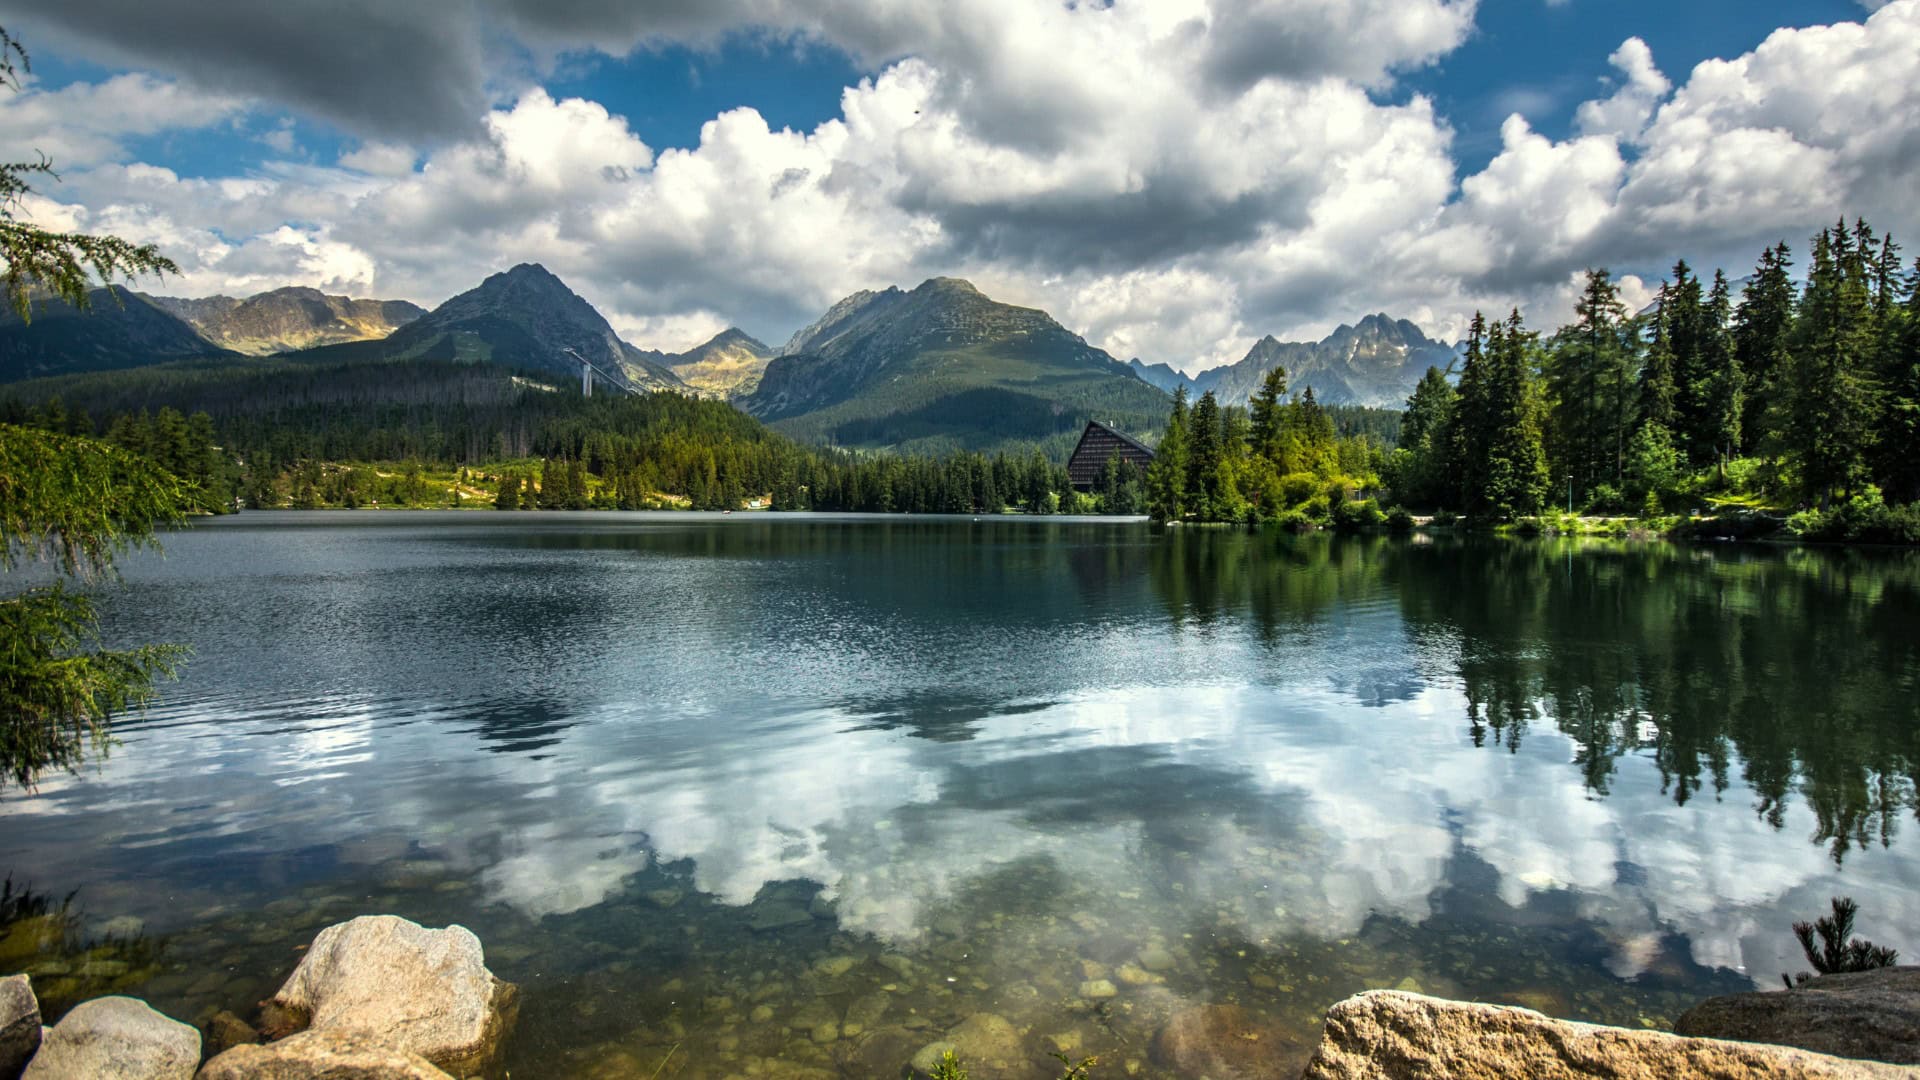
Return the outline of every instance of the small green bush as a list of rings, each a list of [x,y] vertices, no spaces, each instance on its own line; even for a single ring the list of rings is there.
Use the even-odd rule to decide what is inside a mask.
[[[1443,508],[1437,511],[1430,520],[1430,527],[1443,528],[1452,528],[1459,526],[1460,520],[1458,514]]]
[[[1412,531],[1415,526],[1413,515],[1404,508],[1396,506],[1386,515],[1386,524],[1389,531],[1396,533],[1407,533]]]
[[[1385,516],[1373,499],[1343,499],[1332,507],[1333,526],[1337,530],[1345,532],[1356,532],[1380,527],[1385,522]]]

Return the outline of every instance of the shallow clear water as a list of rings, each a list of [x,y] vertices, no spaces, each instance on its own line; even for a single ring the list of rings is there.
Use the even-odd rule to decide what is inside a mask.
[[[525,991],[513,1076],[885,1075],[961,1020],[1007,1037],[1000,1075],[1042,1075],[1048,1051],[1101,1055],[1099,1075],[1179,1076],[1152,1047],[1166,1018],[1198,1003],[1230,1003],[1281,1058],[1312,1045],[1325,1006],[1364,987],[1407,986],[1610,1023],[1663,1025],[1696,999],[1805,968],[1787,927],[1845,893],[1862,902],[1861,934],[1920,955],[1920,855],[1913,844],[1920,751],[1920,564],[1912,555],[1582,543],[1304,538],[1117,522],[665,515],[246,514],[168,536],[165,557],[132,557],[106,611],[110,640],[189,643],[193,661],[101,767],[0,796],[0,871],[55,899],[77,889],[67,941],[0,932],[0,971],[30,969],[55,1010],[96,992],[132,992],[189,1021],[270,995],[319,926],[381,910],[479,932],[493,969]]]

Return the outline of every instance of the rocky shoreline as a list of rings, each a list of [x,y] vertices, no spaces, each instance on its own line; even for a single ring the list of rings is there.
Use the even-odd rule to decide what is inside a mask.
[[[1267,1033],[1253,1015],[1232,1004],[1198,1005],[1172,1016],[1150,1047],[1153,1063],[1172,1075],[1213,1080],[1456,1080],[1519,1076],[1555,1079],[1703,1076],[1723,1080],[1776,1077],[1804,1080],[1920,1080],[1920,968],[1905,967],[1814,978],[1795,990],[1713,997],[1680,1017],[1675,1033],[1609,1027],[1556,1019],[1525,1008],[1448,1000],[1402,990],[1369,990],[1331,1006],[1317,1047],[1302,1047]],[[172,1019],[131,997],[107,996],[83,1002],[46,1029],[27,974],[0,979],[0,1080],[242,1080],[504,1080],[504,1048],[519,1015],[519,990],[487,970],[481,941],[462,926],[431,929],[391,914],[355,918],[320,931],[291,975],[251,1020],[224,1011],[199,1029]],[[900,1045],[869,1059],[884,1077],[925,1076],[945,1051],[954,1051],[980,1080],[1034,1073],[1020,1049],[1024,1033],[999,1018],[978,1014],[921,1045]]]

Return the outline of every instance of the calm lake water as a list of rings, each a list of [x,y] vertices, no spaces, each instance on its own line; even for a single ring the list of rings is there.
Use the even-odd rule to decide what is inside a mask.
[[[77,891],[65,942],[0,936],[0,970],[30,969],[55,1010],[96,992],[131,992],[190,1022],[270,995],[319,927],[357,913],[388,912],[480,933],[492,968],[526,993],[510,1057],[513,1076],[883,1076],[969,1016],[1007,1062],[1100,1054],[1097,1076],[1178,1076],[1152,1053],[1163,1021],[1194,1004],[1232,1003],[1280,1055],[1312,1045],[1325,1006],[1363,988],[1404,986],[1614,1024],[1662,1026],[1701,996],[1776,983],[1804,966],[1788,928],[1844,893],[1862,902],[1861,934],[1919,956],[1920,560],[1909,554],[1601,543],[1327,538],[1230,531],[1158,532],[1131,522],[669,515],[249,513],[168,536],[165,557],[132,557],[106,611],[109,639],[191,644],[192,664],[101,767],[0,796],[0,872],[52,898]],[[1037,1063],[974,1075],[1046,1076]]]

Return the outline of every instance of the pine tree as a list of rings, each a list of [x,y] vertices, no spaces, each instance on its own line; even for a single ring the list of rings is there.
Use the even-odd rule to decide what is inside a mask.
[[[1180,521],[1189,507],[1186,485],[1188,444],[1187,432],[1188,412],[1186,388],[1177,387],[1167,427],[1148,472],[1148,512],[1157,521]]]
[[[1662,285],[1653,317],[1653,333],[1640,374],[1638,395],[1639,403],[1637,426],[1653,422],[1671,431],[1677,423],[1677,381],[1675,352],[1671,335],[1670,298],[1668,286]]]
[[[1458,396],[1440,368],[1430,366],[1410,396],[1402,421],[1397,460],[1396,496],[1403,502],[1424,506],[1437,505],[1446,499],[1447,439]]]
[[[1760,451],[1766,431],[1784,422],[1783,410],[1788,339],[1792,329],[1797,296],[1790,270],[1792,265],[1789,247],[1783,242],[1764,252],[1744,291],[1734,318],[1732,334],[1735,361],[1743,375],[1745,403],[1741,439],[1742,454],[1753,454]]]
[[[500,477],[493,505],[496,510],[511,511],[520,509],[521,479],[518,474],[509,472]]]
[[[1249,398],[1250,440],[1252,453],[1277,464],[1279,457],[1279,445],[1283,415],[1282,411],[1287,391],[1287,375],[1284,368],[1276,366],[1264,376],[1261,386]]]
[[[1486,478],[1480,504],[1505,517],[1539,512],[1550,481],[1543,440],[1542,417],[1544,402],[1532,367],[1536,336],[1524,329],[1517,309],[1504,324],[1494,324],[1489,333],[1486,358],[1490,368],[1485,419],[1488,426],[1482,440],[1484,459],[1478,471]]]
[[[1695,433],[1696,460],[1703,450],[1707,460],[1717,463],[1723,477],[1727,460],[1736,454],[1740,443],[1745,401],[1745,377],[1739,366],[1730,329],[1731,305],[1729,286],[1723,272],[1716,271],[1706,310],[1700,345],[1700,368],[1706,381],[1699,391],[1703,408]]]
[[[1890,312],[1888,321],[1896,325],[1881,373],[1882,397],[1876,441],[1876,481],[1890,501],[1920,501],[1920,259],[1916,261],[1907,285],[1906,310]]]
[[[1447,462],[1455,504],[1470,511],[1482,505],[1486,484],[1485,467],[1489,431],[1490,389],[1489,364],[1486,353],[1487,325],[1482,313],[1476,311],[1471,323],[1463,357],[1457,400],[1447,432]]]
[[[1835,494],[1851,490],[1862,481],[1873,435],[1875,389],[1871,362],[1874,346],[1868,264],[1843,224],[1815,237],[1812,263],[1793,334],[1790,394],[1783,449],[1799,471],[1802,487],[1824,507]]]
[[[1220,408],[1212,391],[1206,391],[1192,410],[1190,429],[1188,433],[1187,490],[1192,501],[1191,513],[1201,520],[1218,520],[1224,454]]]
[[[1584,501],[1600,483],[1618,483],[1632,414],[1632,353],[1627,343],[1626,310],[1607,269],[1588,270],[1586,286],[1575,306],[1576,321],[1556,336],[1546,370],[1551,457],[1556,475],[1570,478]]]

